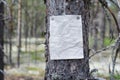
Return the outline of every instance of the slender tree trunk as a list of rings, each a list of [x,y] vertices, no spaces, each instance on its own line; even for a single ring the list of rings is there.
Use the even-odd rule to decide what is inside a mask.
[[[4,35],[3,37],[4,33],[4,3],[2,2],[0,2],[0,80],[4,80],[4,73],[3,75],[4,67],[4,60],[3,62],[4,57],[3,46],[4,40],[3,42]]]
[[[90,78],[89,69],[89,63],[88,56],[89,58],[88,37],[88,32],[89,16],[89,8],[90,0],[66,0],[66,1],[65,5],[64,4],[65,1],[63,0],[46,0],[47,9],[47,13],[46,28],[47,26],[46,31],[47,31],[46,38],[46,67],[45,80],[82,80]],[[84,51],[84,59],[68,60],[50,60],[49,47],[49,31],[50,23],[50,19],[49,17],[53,15],[63,15],[61,14],[66,13],[68,15],[81,15],[82,17],[83,35],[84,33],[83,37]],[[64,11],[64,5],[65,9]]]
[[[105,21],[105,16],[103,8],[101,8],[100,12],[101,10],[101,16],[100,20],[101,18],[100,23],[101,21],[100,26],[100,48],[103,48],[104,46],[104,41],[106,28],[105,25],[106,21],[105,23],[106,19]]]
[[[93,38],[94,42],[93,45],[93,49],[96,51],[98,48],[98,42],[97,44],[98,40],[98,35],[97,37],[98,31],[98,21],[95,19],[93,22],[93,36],[94,40]]]
[[[18,52],[17,63],[19,68],[20,64],[20,58],[21,46],[21,28],[22,30],[21,26],[22,28],[21,24],[22,12],[21,7],[22,9],[21,2],[22,4],[22,0],[18,0]]]
[[[10,9],[10,14],[11,18],[9,24],[9,60],[11,66],[12,64],[12,39],[13,27],[13,5],[11,0]]]
[[[120,10],[118,13],[118,19],[119,29],[120,27]]]
[[[25,5],[25,24],[24,29],[25,41],[25,50],[27,54],[28,52],[28,29],[29,31],[28,26],[29,26],[28,23],[28,4],[27,0],[24,1]]]

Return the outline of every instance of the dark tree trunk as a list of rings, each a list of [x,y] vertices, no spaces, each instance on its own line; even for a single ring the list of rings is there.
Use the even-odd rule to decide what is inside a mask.
[[[47,10],[46,28],[47,26],[46,30],[47,32],[46,39],[46,69],[45,80],[80,80],[90,78],[89,69],[89,63],[88,56],[89,58],[88,37],[88,32],[89,16],[89,8],[90,0],[66,0],[67,5],[65,9],[64,11],[64,3],[66,1],[62,0],[46,0]],[[81,15],[82,17],[83,34],[84,34],[83,38],[84,48],[84,59],[70,60],[50,60],[49,47],[49,33],[50,21],[49,17],[53,15],[61,15],[65,12],[68,15]]]
[[[3,60],[4,56],[3,49],[3,39],[4,35],[3,37],[4,27],[4,6],[3,2],[0,2],[0,80],[4,80],[4,75],[3,74],[4,68],[4,64]]]

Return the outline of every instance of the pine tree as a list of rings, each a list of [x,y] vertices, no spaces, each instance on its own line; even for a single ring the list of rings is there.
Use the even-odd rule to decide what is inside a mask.
[[[44,1],[46,2],[47,11],[46,24],[46,33],[47,31],[46,38],[46,65],[45,80],[82,80],[90,78],[89,69],[89,62],[88,58],[89,56],[88,39],[88,30],[89,26],[88,28],[89,20],[89,10],[90,0],[48,0]],[[55,16],[59,15],[63,15],[63,13],[66,13],[66,15],[81,15],[82,17],[83,35],[84,33],[83,37],[84,51],[84,59],[68,60],[50,60],[49,43],[49,30],[50,24],[49,26],[50,21],[49,18],[51,15],[55,15]]]

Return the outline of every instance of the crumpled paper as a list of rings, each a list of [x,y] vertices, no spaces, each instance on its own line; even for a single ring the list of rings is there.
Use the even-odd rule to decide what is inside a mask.
[[[70,59],[79,59],[84,58],[83,49],[83,39],[82,28],[82,24],[81,15],[64,15],[60,16],[51,16],[50,19],[50,35],[49,42],[50,58],[51,60],[55,60]]]

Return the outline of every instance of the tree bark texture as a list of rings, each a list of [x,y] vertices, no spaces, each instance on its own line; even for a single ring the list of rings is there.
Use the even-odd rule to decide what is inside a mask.
[[[45,42],[46,46],[46,65],[45,80],[77,80],[86,79],[90,78],[89,69],[89,62],[88,58],[89,56],[88,39],[88,32],[89,16],[89,8],[90,0],[47,0],[46,3],[47,8],[46,15],[47,13],[46,22],[46,44]],[[49,47],[49,36],[50,38],[49,34],[50,20],[50,16],[55,15],[53,16],[62,15],[65,13],[67,15],[81,15],[82,17],[83,34],[83,39],[84,47],[83,45],[84,51],[84,59],[67,60],[50,60]]]
[[[4,68],[4,64],[3,60],[4,58],[3,45],[4,39],[3,41],[4,35],[3,37],[4,31],[4,3],[2,2],[0,2],[0,80],[4,80],[4,73],[3,75]]]

